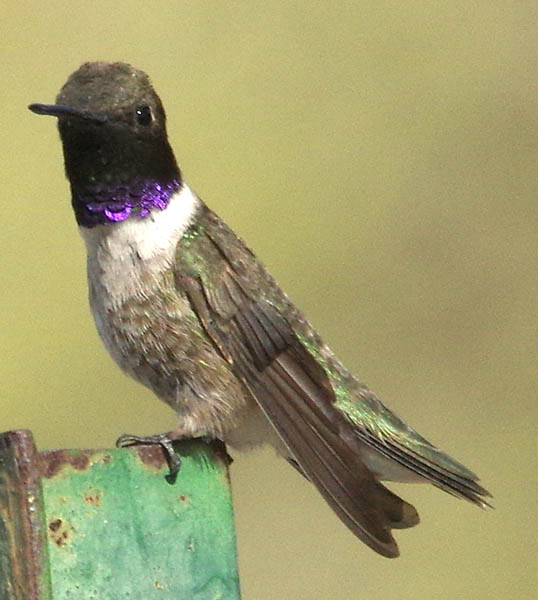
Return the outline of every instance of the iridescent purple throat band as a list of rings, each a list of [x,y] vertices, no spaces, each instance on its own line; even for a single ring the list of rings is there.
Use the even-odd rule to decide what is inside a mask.
[[[95,217],[91,219],[102,223],[111,222],[121,222],[132,216],[142,219],[148,216],[153,209],[163,210],[167,207],[171,197],[180,188],[180,181],[175,179],[164,185],[155,181],[143,181],[130,186],[120,186],[113,188],[105,188],[97,190],[90,195],[76,196],[77,204],[82,205]]]

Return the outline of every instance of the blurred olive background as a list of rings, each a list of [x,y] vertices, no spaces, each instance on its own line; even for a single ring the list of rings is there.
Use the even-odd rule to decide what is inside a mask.
[[[418,507],[423,521],[415,530],[395,532],[403,555],[395,562],[380,558],[353,537],[306,482],[268,450],[236,457],[232,472],[244,600],[407,599],[534,599],[538,580],[536,508],[537,487],[537,329],[538,5],[535,1],[343,2],[105,2],[77,3],[49,0],[46,4],[6,2],[2,12],[2,174],[0,429],[30,428],[40,448],[110,446],[121,432],[155,433],[173,425],[174,415],[147,391],[122,375],[100,345],[87,307],[84,251],[72,214],[55,122],[26,111],[28,102],[51,102],[69,74],[86,60],[124,60],[148,71],[167,108],[170,136],[187,181],[253,247],[347,365],[423,434],[478,472],[495,497],[496,510],[487,513],[427,486],[392,486]]]

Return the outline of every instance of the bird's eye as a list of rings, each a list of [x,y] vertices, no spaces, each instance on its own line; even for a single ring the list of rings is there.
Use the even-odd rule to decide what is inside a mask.
[[[143,126],[147,126],[151,124],[153,117],[150,107],[146,105],[136,108],[136,118],[139,125]]]

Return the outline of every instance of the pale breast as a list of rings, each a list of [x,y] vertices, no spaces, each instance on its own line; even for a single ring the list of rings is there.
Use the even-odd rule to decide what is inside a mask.
[[[238,409],[246,403],[244,389],[204,333],[185,296],[175,288],[172,265],[177,245],[183,234],[194,221],[201,203],[188,187],[184,186],[172,199],[165,211],[154,211],[145,219],[132,218],[123,222],[81,230],[88,252],[88,279],[90,304],[99,334],[110,354],[123,370],[148,387],[182,416],[182,422],[189,425],[188,435],[220,434],[235,426]]]
[[[120,345],[110,323],[112,316],[130,301],[151,296],[159,284],[161,274],[170,268],[178,241],[193,220],[200,205],[200,201],[188,186],[184,185],[171,198],[167,208],[162,211],[154,210],[145,219],[134,217],[124,221],[90,228],[80,227],[79,230],[86,244],[88,285],[90,305],[100,337],[115,361],[125,370],[131,371],[127,358],[125,348]]]

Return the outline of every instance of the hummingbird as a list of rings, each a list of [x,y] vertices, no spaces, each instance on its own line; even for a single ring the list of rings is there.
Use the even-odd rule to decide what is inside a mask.
[[[400,554],[391,530],[412,527],[420,521],[416,509],[383,485],[382,481],[426,482],[484,508],[490,495],[470,470],[434,446],[388,408],[342,364],[245,243],[185,183],[168,140],[164,107],[146,74],[130,65],[120,62],[87,62],[72,74],[61,89],[54,104],[30,104],[33,113],[56,116],[63,149],[65,172],[71,188],[71,203],[87,252],[87,272],[90,306],[99,335],[110,354],[123,371],[148,388],[176,411],[178,419],[174,430],[152,436],[121,436],[120,444],[141,441],[161,444],[168,453],[175,473],[179,468],[170,441],[191,438],[215,439],[240,450],[269,443],[315,486],[340,519],[358,538],[382,556],[393,558]]]

